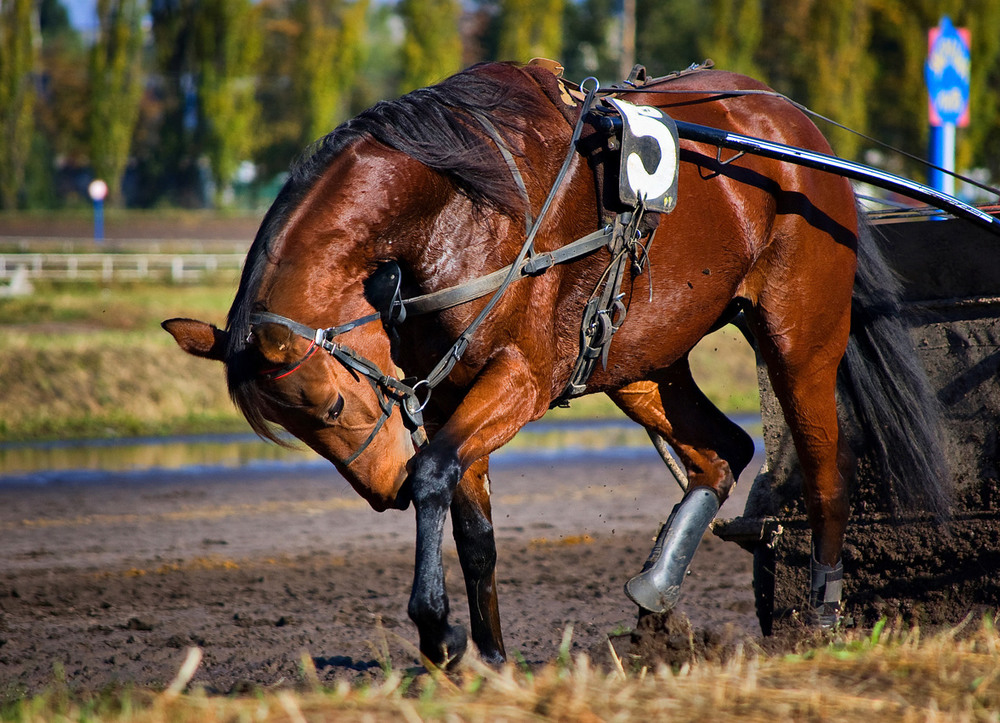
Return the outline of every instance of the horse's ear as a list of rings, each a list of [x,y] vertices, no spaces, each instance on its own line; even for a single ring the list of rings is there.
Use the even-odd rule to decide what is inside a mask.
[[[228,340],[228,333],[206,322],[182,318],[174,318],[162,322],[161,326],[172,335],[179,346],[185,351],[192,355],[218,361],[223,361]]]

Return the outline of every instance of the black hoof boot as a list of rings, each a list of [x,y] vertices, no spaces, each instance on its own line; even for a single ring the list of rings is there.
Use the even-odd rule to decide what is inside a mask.
[[[823,630],[829,630],[835,628],[840,620],[841,599],[843,587],[843,566],[840,560],[833,566],[821,564],[811,556],[810,563],[809,620],[810,624]]]
[[[433,666],[446,670],[454,667],[462,658],[467,648],[467,636],[465,630],[460,626],[447,625],[442,636],[435,636],[434,642],[425,642],[422,638],[420,644],[420,652]]]
[[[627,596],[641,608],[651,612],[661,613],[672,609],[678,601],[682,583],[688,568],[702,537],[720,507],[719,499],[713,490],[705,487],[699,487],[690,491],[673,510],[669,518],[661,529],[656,542],[641,572],[626,583],[625,590]]]

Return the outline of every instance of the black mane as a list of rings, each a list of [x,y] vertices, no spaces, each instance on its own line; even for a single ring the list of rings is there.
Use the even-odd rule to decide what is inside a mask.
[[[472,117],[477,114],[486,115],[506,140],[523,131],[525,123],[546,100],[531,80],[514,66],[494,65],[489,68],[474,67],[430,87],[419,89],[392,101],[382,101],[343,124],[308,148],[291,168],[290,175],[268,211],[249,250],[238,289],[227,320],[229,339],[226,357],[227,379],[231,396],[252,427],[260,436],[277,441],[274,431],[263,417],[261,393],[254,380],[259,361],[247,343],[250,321],[269,258],[277,251],[274,242],[294,211],[337,156],[349,146],[367,137],[404,153],[450,178],[458,190],[472,200],[477,208],[491,209],[512,216],[520,212],[521,199],[498,149]]]

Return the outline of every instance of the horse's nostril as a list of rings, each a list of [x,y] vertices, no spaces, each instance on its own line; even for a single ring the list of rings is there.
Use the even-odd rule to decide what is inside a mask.
[[[333,421],[337,419],[342,412],[345,405],[344,398],[338,394],[337,400],[329,409],[326,416],[329,421]]]

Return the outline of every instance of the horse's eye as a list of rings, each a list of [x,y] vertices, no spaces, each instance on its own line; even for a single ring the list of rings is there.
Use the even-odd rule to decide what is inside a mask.
[[[326,414],[326,419],[331,422],[336,420],[343,410],[345,404],[344,399],[341,395],[338,394],[337,400],[329,409]]]

